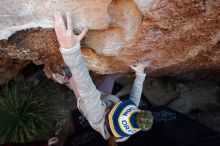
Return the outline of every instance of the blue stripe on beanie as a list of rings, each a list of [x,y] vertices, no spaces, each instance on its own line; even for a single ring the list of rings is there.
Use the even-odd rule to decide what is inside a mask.
[[[125,108],[130,105],[137,106],[129,99],[125,100],[123,100],[119,103],[115,105],[116,107],[113,108],[109,115],[109,119],[110,127],[113,133],[116,137],[125,137],[130,136],[122,130],[120,126],[119,121],[120,115]],[[139,128],[136,123],[136,113],[135,113],[131,115],[130,119],[126,122],[131,124],[130,128],[133,128],[130,130],[138,131]]]
[[[135,113],[133,114],[132,115],[130,118],[131,124],[134,128],[139,128],[136,121],[137,115],[137,113]]]

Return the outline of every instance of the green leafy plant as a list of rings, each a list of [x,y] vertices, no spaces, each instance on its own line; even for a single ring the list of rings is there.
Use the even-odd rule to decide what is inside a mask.
[[[20,80],[15,80],[11,82],[6,85],[2,86],[2,90],[0,94],[0,144],[5,143],[21,143],[34,141],[43,140],[47,138],[51,132],[53,120],[53,116],[51,107],[48,98],[47,88],[38,83],[36,85],[34,82],[26,81],[23,79],[18,79]]]

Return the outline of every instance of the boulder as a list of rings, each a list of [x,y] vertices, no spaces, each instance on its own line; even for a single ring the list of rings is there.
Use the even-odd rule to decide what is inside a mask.
[[[147,60],[152,61],[145,71],[154,76],[173,76],[188,72],[200,70],[213,70],[220,69],[220,0],[203,1],[199,0],[188,0],[184,1],[178,0],[97,0],[65,0],[61,1],[55,0],[47,0],[43,1],[39,0],[8,0],[1,2],[0,9],[0,58],[1,62],[0,77],[3,83],[5,74],[10,74],[11,78],[17,74],[19,70],[23,68],[28,61],[33,61],[36,65],[45,64],[44,71],[50,79],[54,73],[61,73],[65,65],[58,49],[59,45],[56,39],[53,27],[54,20],[53,16],[58,10],[65,16],[65,11],[69,11],[73,19],[73,31],[78,34],[82,29],[86,27],[90,30],[82,43],[82,51],[87,65],[89,69],[97,73],[103,74],[118,73],[126,73],[131,72],[130,65],[138,61]],[[12,71],[8,71],[13,67],[18,69]],[[19,61],[19,65],[14,62],[14,60]],[[11,79],[6,77],[5,81]]]

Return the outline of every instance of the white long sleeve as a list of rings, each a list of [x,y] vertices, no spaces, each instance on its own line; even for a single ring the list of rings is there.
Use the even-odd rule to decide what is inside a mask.
[[[136,106],[139,106],[139,104],[143,88],[143,83],[145,79],[146,75],[147,74],[144,74],[136,73],[136,77],[132,88],[132,91],[131,91],[129,99],[130,99],[134,102]]]
[[[68,49],[60,48],[60,51],[66,64],[70,69],[72,74],[72,76],[76,84],[76,87],[79,94],[79,98],[77,102],[77,105],[79,109],[87,119],[92,127],[97,131],[101,133],[101,134],[105,139],[109,139],[110,135],[107,131],[107,129],[104,122],[105,122],[105,115],[106,105],[102,102],[100,98],[101,94],[96,88],[94,84],[91,79],[80,49],[80,44],[77,44],[76,46],[70,49]]]

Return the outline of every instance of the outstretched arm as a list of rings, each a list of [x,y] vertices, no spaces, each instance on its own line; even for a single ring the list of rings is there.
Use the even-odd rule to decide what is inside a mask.
[[[55,15],[55,30],[57,37],[58,40],[61,46],[60,51],[66,64],[70,68],[72,75],[71,80],[70,78],[70,83],[73,88],[73,85],[76,89],[72,88],[77,96],[77,93],[79,98],[78,97],[77,103],[78,107],[87,119],[89,120],[90,124],[94,122],[95,123],[102,120],[105,110],[106,106],[102,104],[101,100],[100,99],[100,93],[96,88],[92,81],[92,80],[89,75],[89,73],[84,61],[80,48],[80,42],[83,38],[88,30],[84,29],[80,35],[77,35],[73,34],[72,27],[72,22],[70,16],[70,14],[66,13],[67,19],[67,30],[66,28],[62,17],[61,14],[59,14]],[[100,130],[95,127],[93,127],[97,130]]]
[[[144,71],[145,67],[149,66],[150,62],[151,61],[144,61],[133,65],[131,65],[131,68],[135,71],[136,75],[136,77],[134,81],[134,82],[130,95],[129,99],[130,99],[137,105],[135,106],[139,106],[139,104],[143,88],[143,84],[145,79],[146,73],[144,73]]]

